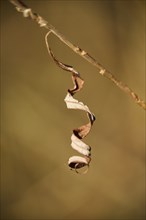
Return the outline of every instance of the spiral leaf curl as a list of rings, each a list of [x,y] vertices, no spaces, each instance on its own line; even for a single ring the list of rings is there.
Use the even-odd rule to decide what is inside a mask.
[[[89,121],[88,123],[77,128],[73,130],[73,133],[71,137],[71,144],[72,148],[84,156],[73,156],[69,158],[68,163],[69,167],[74,170],[79,174],[78,169],[82,168],[86,166],[88,168],[82,173],[86,173],[88,170],[89,164],[91,160],[91,147],[83,142],[81,139],[83,139],[90,131],[93,124],[95,120],[95,117],[93,113],[89,110],[88,106],[84,105],[84,104],[73,97],[74,95],[82,89],[84,82],[84,80],[80,77],[80,73],[73,68],[73,67],[63,63],[58,60],[54,55],[49,45],[48,41],[48,37],[51,32],[50,30],[45,36],[45,40],[47,48],[49,54],[57,65],[64,70],[68,71],[72,73],[72,79],[74,86],[72,89],[68,89],[67,95],[66,96],[64,100],[66,104],[68,109],[77,109],[85,111],[87,114]]]

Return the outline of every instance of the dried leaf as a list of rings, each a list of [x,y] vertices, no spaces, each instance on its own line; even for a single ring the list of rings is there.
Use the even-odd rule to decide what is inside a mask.
[[[91,112],[88,107],[81,102],[80,102],[72,96],[82,88],[84,81],[77,75],[73,75],[72,79],[75,86],[74,87],[72,90],[68,90],[68,92],[64,100],[65,100],[68,109],[77,109],[82,110],[86,112],[89,119],[89,123],[86,124],[81,126],[80,127],[73,130],[73,134],[71,137],[72,142],[71,144],[72,148],[79,152],[80,153],[86,157],[80,157],[76,156],[69,158],[68,164],[71,168],[76,170],[85,166],[89,166],[89,164],[91,160],[90,156],[91,154],[91,147],[87,145],[82,141],[80,140],[82,139],[89,133],[93,123],[95,121],[95,117]]]
[[[80,76],[79,72],[78,72],[71,66],[65,64],[56,59],[56,58],[50,48],[48,42],[47,38],[50,32],[48,32],[45,38],[48,51],[48,52],[58,66],[63,69],[72,73],[72,80],[75,88],[69,89],[68,88],[68,92],[64,100],[66,103],[68,109],[76,109],[85,111],[90,122],[86,124],[81,126],[80,127],[73,130],[73,133],[71,137],[71,144],[72,148],[78,152],[83,155],[83,157],[79,156],[73,156],[69,158],[68,163],[69,167],[74,170],[78,173],[78,169],[82,168],[87,166],[88,169],[89,165],[89,164],[91,160],[91,147],[84,143],[81,139],[83,139],[90,131],[94,121],[95,121],[95,117],[93,113],[89,110],[88,106],[83,104],[83,103],[74,98],[73,96],[82,89],[84,82],[84,81]],[[87,169],[84,173],[86,173]]]

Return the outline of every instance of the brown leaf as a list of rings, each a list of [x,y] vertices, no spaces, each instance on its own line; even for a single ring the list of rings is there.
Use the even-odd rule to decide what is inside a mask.
[[[56,58],[50,48],[47,39],[49,32],[46,36],[46,43],[48,51],[50,55],[58,66],[64,70],[68,71],[72,73],[72,79],[74,86],[72,89],[68,89],[68,92],[64,100],[66,103],[68,109],[75,109],[82,110],[86,112],[89,120],[89,123],[86,124],[81,126],[80,127],[73,130],[73,133],[71,137],[71,145],[73,149],[74,149],[83,155],[83,157],[79,156],[73,156],[69,158],[68,163],[69,167],[77,172],[79,172],[77,170],[86,166],[89,167],[89,164],[91,160],[91,147],[84,143],[81,139],[83,139],[90,131],[94,121],[95,121],[95,117],[93,113],[89,110],[88,106],[84,105],[84,104],[73,97],[74,95],[82,89],[84,82],[84,81],[80,76],[79,72],[76,71],[73,67],[68,65],[61,62],[57,59]],[[87,170],[82,173],[86,173]]]

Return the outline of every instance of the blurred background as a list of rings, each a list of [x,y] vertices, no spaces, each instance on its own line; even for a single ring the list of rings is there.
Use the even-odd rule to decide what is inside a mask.
[[[72,66],[80,72],[85,81],[84,88],[74,97],[85,103],[96,116],[96,120],[90,134],[83,140],[92,147],[92,159],[89,171],[86,175],[79,175],[69,170],[67,163],[69,156],[78,155],[70,146],[72,129],[84,124],[88,121],[84,112],[67,109],[64,100],[68,88],[72,88],[71,74],[58,68],[47,53],[44,39],[46,30],[40,27],[34,22],[25,18],[15,10],[14,6],[6,0],[1,0],[1,219],[22,219],[27,220],[34,219],[68,219],[97,219],[101,220],[136,219],[140,220],[145,218],[145,133],[144,110],[134,103],[132,99],[114,85],[107,79],[99,75],[97,69],[69,49],[54,36],[50,36],[50,44],[54,53],[59,60]],[[88,52],[109,70],[119,79],[129,85],[141,98],[145,99],[145,1],[139,0],[114,0],[78,1],[23,0],[26,4],[52,24],[72,42]]]

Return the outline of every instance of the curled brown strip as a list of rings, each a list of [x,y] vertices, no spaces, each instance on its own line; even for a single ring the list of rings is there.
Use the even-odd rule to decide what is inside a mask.
[[[48,35],[52,32],[48,32],[45,37],[45,40],[48,52],[58,66],[63,69],[72,73],[72,79],[74,86],[72,89],[68,89],[67,95],[66,96],[64,100],[66,103],[68,109],[77,109],[85,111],[87,114],[89,121],[88,123],[79,127],[74,129],[71,138],[71,144],[72,148],[79,152],[79,153],[83,155],[82,157],[80,156],[73,156],[69,158],[68,163],[69,167],[74,170],[79,174],[78,169],[85,167],[87,167],[87,169],[82,173],[86,173],[88,170],[89,164],[91,160],[91,147],[84,143],[82,140],[90,131],[94,121],[95,121],[95,117],[93,113],[89,110],[88,106],[84,105],[84,104],[73,97],[74,95],[82,89],[84,82],[84,81],[80,76],[79,72],[76,71],[73,67],[63,63],[56,59],[48,43]]]

